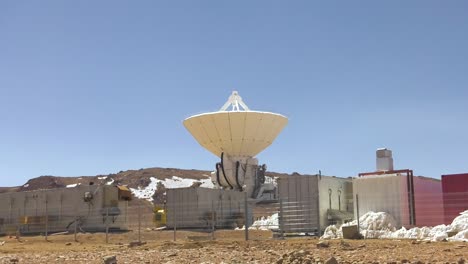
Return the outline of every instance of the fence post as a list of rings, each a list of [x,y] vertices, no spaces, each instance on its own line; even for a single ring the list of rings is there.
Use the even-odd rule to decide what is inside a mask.
[[[249,230],[248,232],[249,227],[248,206],[248,200],[247,193],[245,193],[245,205],[244,203],[245,209],[244,207],[245,211],[245,240],[248,241],[249,239]]]
[[[107,206],[106,212],[106,216],[105,220],[106,228],[105,226],[106,230],[106,244],[108,243],[108,239],[109,227],[109,223],[108,219],[109,213],[109,209]]]
[[[128,203],[129,203],[127,199],[125,202],[125,223],[127,226],[127,228],[129,228],[128,219]]]
[[[316,202],[316,206],[317,222],[317,233],[318,237],[321,237],[322,233],[321,228],[320,209],[320,201],[318,191],[315,195]]]
[[[141,243],[141,205],[139,205],[138,208],[138,242]]]
[[[176,208],[176,204],[174,204],[173,217],[173,240],[176,241],[177,224],[177,218],[176,220],[177,215],[176,213],[177,209]]]
[[[279,220],[281,239],[284,239],[284,220],[283,209],[284,211],[283,205],[283,201],[280,197],[279,201],[280,205],[279,216]]]
[[[21,237],[20,226],[18,223],[16,231],[16,237],[17,241],[21,241]]]
[[[74,241],[77,242],[78,242],[77,237],[77,230],[78,218],[79,217],[75,216],[74,231]]]
[[[48,238],[48,202],[47,195],[46,193],[45,206],[45,239],[47,242]]]
[[[215,238],[215,217],[214,204],[214,200],[212,200],[211,218],[211,239],[214,240]]]
[[[356,195],[356,206],[357,222],[357,230],[359,235],[360,233],[360,224],[359,217],[360,219],[359,210],[359,198],[357,193]]]
[[[21,229],[20,214],[20,208],[18,208],[17,228],[16,234],[16,238],[19,242],[21,239]]]

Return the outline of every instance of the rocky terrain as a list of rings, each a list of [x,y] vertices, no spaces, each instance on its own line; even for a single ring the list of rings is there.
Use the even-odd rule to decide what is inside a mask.
[[[244,241],[244,231],[218,231],[215,235],[216,240],[210,240],[210,236],[206,234],[201,235],[183,231],[177,233],[177,242],[172,241],[173,235],[171,231],[146,231],[142,234],[143,244],[132,246],[130,242],[136,238],[135,233],[111,234],[109,245],[105,243],[104,234],[80,234],[77,242],[73,242],[73,235],[66,235],[50,237],[49,242],[44,241],[44,237],[24,237],[21,243],[12,238],[0,238],[0,263],[107,263],[142,263],[276,263],[280,264],[297,263],[354,263],[358,264],[371,263],[386,263],[390,264],[409,263],[454,263],[461,264],[468,260],[468,243],[436,242],[425,242],[414,240],[342,240],[320,241],[316,238],[294,238],[283,240],[272,240],[270,231],[251,231],[251,241]],[[118,262],[111,262],[114,258]]]
[[[151,178],[162,180],[170,178],[174,176],[184,179],[190,179],[199,180],[209,178],[212,171],[179,169],[173,168],[148,168],[144,169],[123,171],[106,175],[68,177],[47,175],[34,178],[29,180],[21,186],[7,187],[0,187],[0,193],[8,192],[29,191],[44,189],[64,188],[68,185],[78,184],[81,185],[87,185],[91,183],[100,184],[112,183],[114,184],[125,185],[131,188],[146,187],[151,182]],[[274,177],[285,177],[289,175],[285,173],[267,172],[267,175]],[[160,192],[165,192],[161,188]]]
[[[206,178],[210,175],[210,171],[177,169],[171,168],[148,168],[146,169],[119,171],[121,172],[105,175],[69,177],[57,176],[49,176],[51,175],[42,176],[31,179],[22,186],[10,187],[0,187],[0,192],[15,191],[29,191],[41,189],[62,188],[72,184],[88,184],[93,181],[95,184],[104,183],[109,181],[113,181],[117,184],[126,185],[133,188],[140,186],[147,186],[151,177],[154,177],[161,180],[169,177],[176,176],[183,178],[198,179]]]

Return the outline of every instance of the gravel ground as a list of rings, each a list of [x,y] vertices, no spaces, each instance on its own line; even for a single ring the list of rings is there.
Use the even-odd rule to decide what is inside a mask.
[[[337,240],[321,242],[316,238],[292,238],[284,240],[271,240],[271,233],[267,231],[259,231],[251,232],[251,238],[257,240],[243,241],[244,231],[220,231],[215,234],[216,239],[212,241],[209,234],[202,234],[182,231],[177,233],[177,242],[171,241],[173,233],[169,231],[145,231],[142,235],[142,240],[147,242],[141,245],[130,246],[129,242],[137,238],[136,233],[112,234],[109,239],[110,244],[105,244],[105,234],[79,234],[77,243],[73,241],[73,235],[62,235],[50,237],[48,242],[42,237],[25,237],[18,241],[14,238],[0,237],[0,263],[104,263],[105,257],[115,257],[118,263],[265,263],[392,263],[464,263],[468,263],[468,243],[436,242],[430,243],[421,241],[409,240]],[[111,258],[107,263],[112,263]]]

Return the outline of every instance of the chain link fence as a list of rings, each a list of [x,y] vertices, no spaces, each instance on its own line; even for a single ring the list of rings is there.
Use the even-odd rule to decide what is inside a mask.
[[[163,209],[160,215],[151,203],[121,204],[117,206],[98,208],[89,207],[84,209],[67,206],[52,207],[47,201],[38,202],[28,207],[15,206],[0,210],[0,235],[19,238],[41,235],[46,240],[89,243],[132,243],[156,241],[265,240],[307,236],[327,236],[331,238],[343,237],[344,233],[340,226],[354,226],[367,238],[388,238],[431,239],[438,235],[443,239],[454,237],[468,240],[468,211],[464,216],[459,214],[468,210],[468,193],[454,193],[446,194],[430,192],[414,193],[414,201],[409,201],[407,193],[354,193],[339,198],[343,203],[331,203],[332,196],[320,197],[317,193],[306,196],[302,199],[284,198],[273,201],[256,203],[246,198],[226,201],[214,200],[208,202],[196,201],[176,203]],[[335,226],[335,231],[331,229],[327,226]],[[350,200],[353,207],[347,205]],[[453,222],[458,217],[458,222]]]

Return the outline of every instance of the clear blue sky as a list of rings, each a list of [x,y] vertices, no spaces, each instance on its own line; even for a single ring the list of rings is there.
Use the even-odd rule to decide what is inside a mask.
[[[21,185],[30,178],[42,175],[80,176],[113,173],[121,170],[154,167],[213,169],[217,158],[199,146],[182,125],[182,120],[192,114],[220,109],[232,90],[238,90],[251,109],[279,112],[289,117],[289,124],[273,145],[257,157],[273,171],[315,173],[320,169],[326,175],[349,176],[375,169],[375,150],[381,146],[394,150],[395,168],[413,168],[416,175],[436,177],[447,173],[468,172],[468,1],[458,1],[162,1],[15,1],[0,1],[0,186]]]

